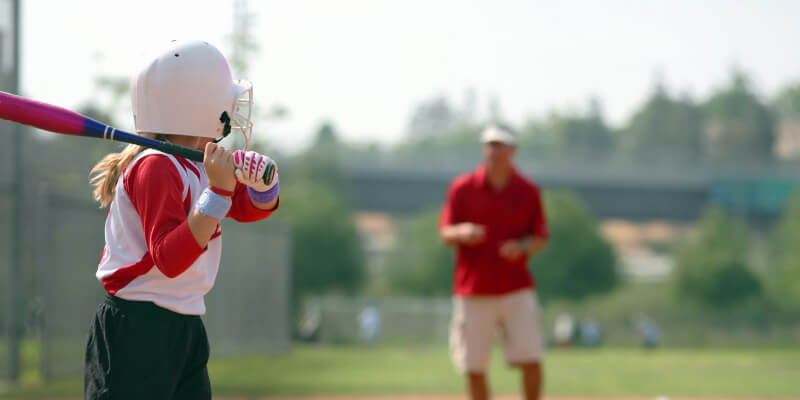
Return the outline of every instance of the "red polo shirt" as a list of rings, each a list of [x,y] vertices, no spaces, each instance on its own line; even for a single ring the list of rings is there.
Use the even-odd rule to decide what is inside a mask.
[[[506,186],[500,192],[493,189],[487,181],[485,165],[481,165],[473,172],[460,176],[454,180],[449,189],[440,220],[440,227],[466,222],[482,225],[486,228],[486,235],[483,241],[471,246],[461,246],[457,247],[454,289],[455,295],[500,295],[524,288],[535,288],[534,280],[527,267],[527,255],[513,262],[507,261],[500,256],[500,248],[507,240],[517,240],[528,235],[547,239],[548,232],[539,188],[514,170]]]

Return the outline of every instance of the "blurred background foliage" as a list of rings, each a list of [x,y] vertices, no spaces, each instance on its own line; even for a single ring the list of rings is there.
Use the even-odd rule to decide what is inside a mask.
[[[267,140],[255,143],[254,148],[272,154],[279,161],[283,192],[279,216],[292,226],[293,293],[297,302],[305,296],[329,293],[359,293],[428,296],[447,296],[452,283],[452,250],[440,245],[437,234],[438,209],[398,217],[395,245],[387,252],[385,274],[377,278],[369,273],[363,249],[363,233],[359,233],[343,170],[349,165],[394,165],[398,163],[433,168],[451,161],[468,169],[480,162],[479,132],[486,122],[503,116],[498,98],[489,98],[483,108],[475,91],[467,90],[459,103],[439,94],[423,101],[410,112],[406,138],[392,147],[344,142],[334,123],[321,121],[311,144],[301,152],[286,155],[272,148]],[[800,85],[790,82],[772,101],[761,98],[744,72],[735,69],[728,80],[704,100],[672,92],[658,81],[623,127],[610,126],[605,120],[600,99],[590,98],[582,110],[554,111],[542,117],[532,117],[517,127],[521,143],[516,160],[521,164],[548,162],[630,169],[640,164],[663,167],[694,165],[733,170],[751,162],[763,167],[792,168],[798,157],[777,155],[775,143],[778,127],[800,119]],[[697,222],[694,231],[674,246],[660,249],[674,259],[675,304],[710,307],[708,312],[734,308],[749,302],[764,302],[784,311],[800,311],[800,254],[793,242],[800,234],[800,198],[793,197],[781,219],[770,228],[752,227],[722,209],[709,208]],[[630,285],[620,267],[620,256],[584,203],[574,193],[546,190],[545,202],[552,236],[547,250],[530,261],[543,301],[582,301],[622,290]],[[26,174],[78,198],[88,198],[87,170],[106,153],[119,149],[121,145],[88,139],[36,134],[25,148],[39,162],[30,164]],[[119,78],[103,77],[97,79],[98,98],[108,98],[112,107],[124,107],[127,88]],[[102,121],[115,122],[109,108],[89,101],[79,111]],[[749,244],[755,236],[767,245],[755,249]],[[373,286],[372,279],[380,279],[386,284]],[[276,118],[291,112],[283,109]],[[69,153],[75,157],[57,157]]]

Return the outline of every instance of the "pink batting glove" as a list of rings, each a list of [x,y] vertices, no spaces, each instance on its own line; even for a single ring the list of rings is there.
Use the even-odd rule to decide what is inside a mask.
[[[244,152],[240,150],[236,150],[233,154],[234,164],[236,167],[235,173],[236,177],[239,182],[248,186],[254,190],[260,192],[265,192],[272,188],[278,182],[277,169],[277,164],[269,157],[253,151]],[[275,171],[275,176],[269,185],[265,184],[263,178],[269,164],[274,166]]]

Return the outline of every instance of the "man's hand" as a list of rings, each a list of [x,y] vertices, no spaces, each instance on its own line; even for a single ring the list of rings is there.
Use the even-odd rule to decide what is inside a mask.
[[[500,256],[508,261],[515,261],[524,256],[533,256],[540,252],[547,245],[547,238],[542,238],[530,236],[526,236],[518,240],[510,240],[503,243],[499,250]]]
[[[520,240],[509,240],[502,244],[499,250],[500,256],[508,261],[515,261],[525,255],[527,251],[527,244]]]
[[[457,224],[459,240],[461,244],[468,245],[473,245],[478,243],[482,241],[485,237],[486,232],[484,226],[468,222],[466,223]]]
[[[484,240],[486,233],[485,226],[468,222],[465,222],[447,226],[441,229],[440,236],[445,243],[452,246],[465,245],[469,246],[479,243]]]

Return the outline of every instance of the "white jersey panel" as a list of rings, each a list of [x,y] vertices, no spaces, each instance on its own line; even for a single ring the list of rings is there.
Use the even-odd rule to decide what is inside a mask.
[[[133,166],[145,156],[157,154],[169,158],[179,174],[183,183],[182,195],[184,202],[189,195],[190,211],[201,193],[208,185],[207,177],[202,163],[190,162],[199,172],[199,177],[192,171],[182,166],[174,156],[152,149],[148,149],[139,154],[131,163],[117,182],[114,198],[111,204],[105,227],[106,244],[96,275],[101,282],[122,268],[140,262],[148,251],[141,220],[125,189],[124,178]],[[123,288],[117,290],[115,295],[127,300],[152,302],[162,307],[182,314],[201,315],[205,313],[204,295],[212,288],[217,275],[221,253],[221,234],[219,230],[209,242],[207,248],[187,270],[175,278],[168,278],[155,265],[146,273],[135,278]]]

